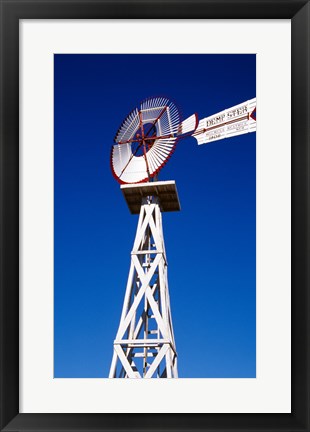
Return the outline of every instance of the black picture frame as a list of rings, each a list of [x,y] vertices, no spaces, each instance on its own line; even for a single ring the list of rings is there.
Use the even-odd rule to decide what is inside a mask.
[[[1,192],[0,233],[1,317],[0,364],[0,400],[1,407],[0,426],[2,431],[156,431],[228,431],[232,430],[255,431],[310,431],[309,340],[310,307],[309,298],[309,110],[310,85],[309,80],[310,48],[309,26],[310,10],[309,1],[299,0],[174,0],[161,1],[81,0],[0,0],[1,26],[1,71],[0,110],[1,116],[0,131],[1,135],[0,180]],[[199,19],[291,19],[292,92],[292,282],[292,412],[288,414],[19,414],[19,19],[98,19],[109,19],[116,18],[155,19],[184,18]]]

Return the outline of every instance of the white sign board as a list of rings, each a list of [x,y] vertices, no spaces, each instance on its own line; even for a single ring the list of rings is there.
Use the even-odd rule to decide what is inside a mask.
[[[200,120],[197,128],[193,135],[197,140],[199,145],[208,143],[242,134],[256,131],[256,98],[247,101]]]

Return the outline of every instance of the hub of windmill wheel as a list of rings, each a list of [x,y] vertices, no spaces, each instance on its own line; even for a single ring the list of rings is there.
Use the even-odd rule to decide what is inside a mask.
[[[137,156],[141,156],[144,155],[144,150],[148,151],[149,150],[150,150],[154,143],[156,139],[156,137],[155,139],[157,133],[156,128],[153,124],[147,124],[143,125],[143,131],[140,127],[135,135],[134,140],[132,143],[132,149],[133,153]]]

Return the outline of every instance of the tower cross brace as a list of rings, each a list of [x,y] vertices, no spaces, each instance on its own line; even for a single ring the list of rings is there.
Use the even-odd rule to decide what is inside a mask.
[[[168,266],[165,248],[162,224],[162,212],[180,210],[180,207],[175,182],[156,182],[133,185],[125,185],[121,187],[131,213],[138,213],[138,208],[140,207],[137,229],[132,251],[130,267],[122,311],[119,326],[113,346],[113,354],[109,378],[177,378],[177,354],[172,322],[167,273]]]

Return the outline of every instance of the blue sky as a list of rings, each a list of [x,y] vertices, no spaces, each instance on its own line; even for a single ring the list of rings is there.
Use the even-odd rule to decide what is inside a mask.
[[[110,151],[116,131],[127,114],[145,97],[161,95],[173,99],[181,109],[185,118],[196,112],[202,118],[256,96],[256,55],[54,55],[54,62],[54,374],[56,378],[104,378],[108,376],[112,354],[113,341],[118,327],[130,262],[130,256],[138,217],[130,214],[119,187],[110,170]],[[184,378],[231,378],[256,377],[256,134],[252,133],[200,146],[192,136],[179,141],[175,153],[160,173],[159,180],[176,180],[182,211],[163,214],[165,241],[169,266],[168,271],[172,314],[178,357],[179,377]]]

